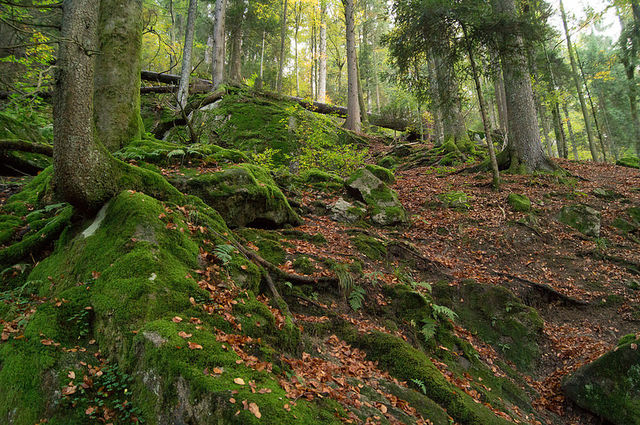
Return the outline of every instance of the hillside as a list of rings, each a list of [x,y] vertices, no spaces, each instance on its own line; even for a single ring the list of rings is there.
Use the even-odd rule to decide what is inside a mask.
[[[37,177],[7,177],[2,184],[0,316],[0,422],[9,424],[138,423],[224,423],[543,424],[638,423],[639,385],[637,343],[640,312],[640,170],[622,166],[555,160],[565,172],[503,175],[501,191],[492,190],[490,173],[465,172],[470,163],[484,158],[481,148],[471,143],[440,147],[378,135],[356,135],[339,127],[339,120],[252,92],[231,90],[229,95],[191,118],[200,143],[187,145],[187,127],[176,127],[159,140],[150,135],[116,153],[121,160],[163,176],[176,189],[157,195],[124,190],[93,217],[80,218],[68,204],[58,203],[51,197],[51,169],[44,154],[18,154],[41,170]],[[147,97],[143,109],[147,129],[162,119],[156,97]]]

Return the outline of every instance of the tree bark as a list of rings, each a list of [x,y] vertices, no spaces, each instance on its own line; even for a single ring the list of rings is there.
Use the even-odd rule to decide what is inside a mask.
[[[521,34],[506,30],[501,33],[501,59],[508,113],[508,140],[507,149],[503,152],[504,160],[502,166],[517,172],[531,172],[537,170],[555,170],[555,166],[545,154],[541,142],[529,72]],[[496,14],[504,16],[514,21],[518,18],[514,0],[493,0],[492,5]]]
[[[98,35],[98,53],[96,59],[93,90],[95,127],[98,139],[109,151],[115,151],[133,140],[141,138],[144,129],[140,113],[140,79],[142,39],[142,0],[101,0],[99,8]]]
[[[569,32],[566,16],[562,0],[560,0],[560,9],[566,38],[567,46],[572,72],[572,76],[577,92],[584,120],[589,147],[593,161],[599,161],[597,152],[593,138],[593,134],[585,100],[582,88],[578,76],[577,67]]]
[[[453,72],[453,67],[443,58],[441,54],[434,54],[434,59],[437,83],[438,95],[438,109],[440,110],[443,132],[443,142],[451,140],[456,141],[465,139],[467,135],[464,118],[462,117],[458,83]]]
[[[213,40],[212,71],[212,80],[215,88],[224,82],[225,41],[225,28],[226,8],[227,0],[217,0],[216,2],[214,15],[215,17]]]
[[[321,0],[320,13],[319,47],[318,82],[318,102],[322,103],[326,102],[327,71],[327,34],[326,11],[326,0]]]
[[[100,0],[65,0],[63,8],[63,17],[57,64],[56,87],[54,99],[54,142],[53,157],[55,190],[60,197],[81,210],[94,211],[117,192],[117,186],[112,158],[97,138],[98,131],[94,131],[94,104],[92,96],[86,94],[94,92],[94,72],[99,45],[98,34]],[[114,15],[113,10],[109,10],[109,15]]]
[[[347,111],[347,117],[345,123],[345,128],[357,132],[361,132],[361,118],[358,91],[358,77],[355,35],[354,8],[354,0],[342,0],[345,9],[347,62],[348,80]]]
[[[577,145],[577,141],[574,134],[569,114],[567,103],[565,102],[563,105],[563,110],[567,123],[567,127],[571,141],[574,158],[576,161],[579,160]],[[565,146],[565,153],[567,150],[568,146]],[[565,158],[569,155],[565,156]]]
[[[467,35],[464,25],[462,27],[473,77],[475,83],[476,91],[485,133],[485,137],[489,153],[492,171],[493,180],[492,181],[493,186],[496,190],[499,189],[500,179],[499,174],[499,170],[491,135],[492,132],[491,127],[487,113],[487,106],[482,92],[482,88],[478,71],[473,53],[473,49]]]
[[[639,19],[636,12],[639,8],[635,7],[631,9],[634,13],[634,25],[630,30],[619,12],[618,13],[622,29],[619,43],[621,48],[622,53],[620,56],[621,61],[625,69],[628,85],[627,93],[629,101],[629,107],[636,143],[636,153],[640,158],[640,119],[637,108],[637,91],[635,79],[635,71],[637,62],[638,40],[640,28],[638,28],[639,23]]]
[[[279,66],[277,78],[276,83],[276,91],[281,93],[282,87],[282,83],[284,66],[285,52],[285,42],[287,26],[287,12],[288,0],[284,0],[281,28],[280,52],[279,55]]]
[[[191,72],[192,53],[194,36],[197,7],[197,0],[190,0],[189,3],[187,23],[183,53],[181,76],[177,96],[179,107],[183,109],[186,105],[189,94],[189,80]]]

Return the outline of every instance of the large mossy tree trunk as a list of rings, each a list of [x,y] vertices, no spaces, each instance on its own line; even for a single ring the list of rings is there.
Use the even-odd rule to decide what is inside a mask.
[[[144,129],[140,113],[140,81],[142,38],[142,0],[101,0],[99,6],[99,15],[97,31],[98,41],[95,57],[96,64],[94,78],[94,114],[95,126],[99,140],[109,151],[116,151],[133,140],[141,138]]]
[[[92,97],[86,94],[94,91],[94,72],[99,50],[98,31],[98,20],[101,0],[64,0],[62,26],[57,65],[56,87],[54,101],[54,143],[53,156],[55,189],[59,196],[82,210],[95,210],[116,192],[115,166],[110,155],[104,146],[97,141],[98,131],[94,122],[94,103]]]
[[[500,154],[499,163],[502,169],[508,169],[513,172],[530,172],[538,170],[553,171],[556,167],[545,154],[542,145],[530,77],[521,34],[508,29],[500,33],[500,54],[504,81],[508,115],[508,139],[507,148]],[[517,12],[514,0],[493,0],[492,5],[495,14],[508,21],[514,22],[517,18]],[[505,26],[506,29],[514,26]]]

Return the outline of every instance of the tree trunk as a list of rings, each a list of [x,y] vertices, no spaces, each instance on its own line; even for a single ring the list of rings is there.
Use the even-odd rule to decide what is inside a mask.
[[[141,138],[144,130],[140,112],[140,74],[141,68],[142,0],[102,0],[100,3],[98,27],[98,44],[93,90],[95,126],[98,139],[109,151],[116,151],[133,140]]]
[[[453,72],[453,68],[440,54],[435,54],[434,57],[438,93],[437,100],[442,122],[443,134],[443,142],[463,140],[467,137],[466,127],[461,111],[461,107],[459,95],[459,85]]]
[[[114,164],[107,150],[97,139],[99,133],[94,130],[94,101],[88,93],[93,93],[96,59],[101,55],[94,55],[99,49],[98,35],[100,0],[68,0],[64,1],[61,35],[58,53],[56,87],[54,99],[54,142],[53,157],[55,190],[61,198],[83,211],[94,211],[117,192],[117,184],[114,175]],[[113,9],[101,9],[113,17]]]
[[[266,31],[263,31],[262,36],[261,52],[260,57],[260,72],[259,76],[261,81],[263,80],[264,57]]]
[[[365,104],[363,89],[361,76],[360,71],[359,59],[356,54],[357,79],[358,91],[358,99],[360,111],[361,118],[361,122],[366,124],[368,121],[367,112],[367,108]]]
[[[429,90],[431,100],[432,114],[434,129],[433,139],[436,146],[440,146],[444,141],[444,135],[441,115],[441,111],[438,99],[438,81],[436,75],[436,68],[434,56],[431,54],[428,58],[428,76],[430,85]]]
[[[232,41],[230,65],[230,73],[229,77],[231,82],[240,83],[242,80],[242,46],[243,36],[242,21],[234,30],[232,34]]]
[[[575,160],[579,160],[577,145],[577,141],[574,134],[569,114],[567,103],[565,102],[563,105],[563,110],[567,123],[567,127],[571,141],[574,158]],[[565,148],[569,148],[566,145]]]
[[[558,157],[563,157],[563,149],[565,149],[566,143],[566,139],[562,122],[557,102],[551,109],[554,132],[556,140],[556,144],[557,152]]]
[[[602,92],[600,91],[597,96],[600,107],[604,120],[604,124],[605,136],[609,146],[610,152],[613,154],[615,162],[619,160],[619,156],[616,144],[612,136],[608,118],[608,113],[605,102],[604,97]]]
[[[192,52],[194,36],[197,7],[197,0],[190,0],[189,5],[186,31],[185,36],[181,74],[177,97],[180,108],[185,108],[189,94],[189,80],[191,72]]]
[[[499,186],[500,179],[498,165],[492,140],[491,135],[492,132],[489,120],[487,114],[487,108],[482,91],[482,88],[478,71],[473,53],[473,49],[466,33],[466,29],[463,24],[462,28],[465,40],[473,78],[475,83],[476,91],[485,133],[485,137],[489,153],[493,177],[492,181],[493,187],[497,190]]]
[[[354,8],[354,0],[342,0],[345,9],[347,62],[348,80],[347,111],[347,117],[345,123],[345,128],[357,132],[361,132],[361,118],[358,91],[358,77],[355,35]]]
[[[499,59],[495,51],[491,50],[492,62],[497,63],[497,68],[493,73],[494,77],[493,81],[494,85],[499,125],[502,135],[506,138],[508,131],[508,116],[506,108],[506,98],[504,88],[504,82],[502,70],[499,64]]]
[[[635,71],[637,60],[636,56],[638,48],[637,41],[639,28],[636,27],[639,25],[636,13],[638,7],[632,8],[634,15],[634,27],[630,30],[619,11],[618,14],[622,29],[619,43],[622,53],[620,56],[621,61],[625,69],[628,85],[627,93],[629,101],[629,107],[634,133],[634,137],[636,141],[636,153],[640,158],[640,120],[637,108],[637,91],[635,79]],[[630,31],[634,32],[629,35]]]
[[[320,16],[319,45],[318,84],[318,101],[323,104],[326,100],[327,72],[327,35],[326,12],[326,2],[323,0],[321,1]]]
[[[281,93],[282,87],[282,83],[284,66],[285,52],[285,42],[287,26],[287,10],[288,0],[284,0],[282,20],[281,27],[281,38],[279,58],[279,66],[277,78],[276,83],[276,91]]]
[[[226,6],[227,0],[217,0],[215,6],[215,10],[214,14],[215,18],[213,40],[212,74],[212,80],[215,88],[224,82],[225,41],[225,28]]]
[[[604,162],[608,162],[607,152],[606,149],[605,144],[598,120],[595,107],[590,91],[587,81],[582,63],[579,55],[578,50],[575,50],[576,57],[582,79],[585,89],[586,95],[590,105],[593,118],[601,149],[603,154],[603,158]]]
[[[578,76],[577,67],[569,32],[566,16],[562,0],[560,0],[560,9],[565,32],[568,52],[572,71],[572,76],[578,94],[585,125],[589,147],[593,161],[598,161],[598,157],[597,152],[593,138],[593,134],[585,100],[581,85]]]
[[[531,172],[537,170],[552,170],[556,168],[544,153],[541,142],[529,72],[521,35],[513,32],[502,32],[502,49],[500,53],[502,66],[508,115],[508,141],[507,148],[503,153],[505,157],[502,166],[507,167],[516,172]],[[514,0],[492,0],[494,11],[497,15],[504,15],[513,21],[517,20],[517,13]]]

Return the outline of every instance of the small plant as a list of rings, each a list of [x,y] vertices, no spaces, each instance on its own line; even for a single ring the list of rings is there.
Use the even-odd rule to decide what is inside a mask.
[[[436,323],[432,320],[428,318],[426,318],[422,320],[423,327],[420,330],[420,332],[423,336],[425,342],[429,342],[430,339],[434,337],[436,328]]]
[[[218,244],[214,249],[214,255],[220,260],[223,265],[227,265],[232,259],[231,255],[235,249],[232,245],[226,244]]]
[[[419,388],[422,392],[422,393],[426,395],[426,387],[423,381],[415,378],[410,380],[412,381],[411,382]]]
[[[434,319],[443,318],[448,319],[453,321],[457,318],[457,314],[452,310],[445,306],[438,305],[436,304],[432,304],[431,306],[433,311],[433,315]]]
[[[85,337],[89,334],[90,326],[90,312],[91,308],[89,307],[81,310],[77,313],[67,319],[68,323],[75,324],[78,336],[77,340]]]
[[[365,278],[367,278],[372,285],[377,286],[379,283],[379,279],[383,278],[383,274],[381,272],[375,271],[376,272],[371,272],[363,274]]]
[[[363,288],[359,287],[355,287],[349,294],[349,303],[351,307],[354,311],[358,311],[362,306],[364,302],[364,296],[366,292]]]
[[[252,153],[251,157],[252,157],[253,162],[257,165],[261,166],[269,170],[274,170],[278,167],[275,166],[274,156],[280,152],[279,150],[275,150],[271,148],[266,148],[265,150],[259,153]]]

